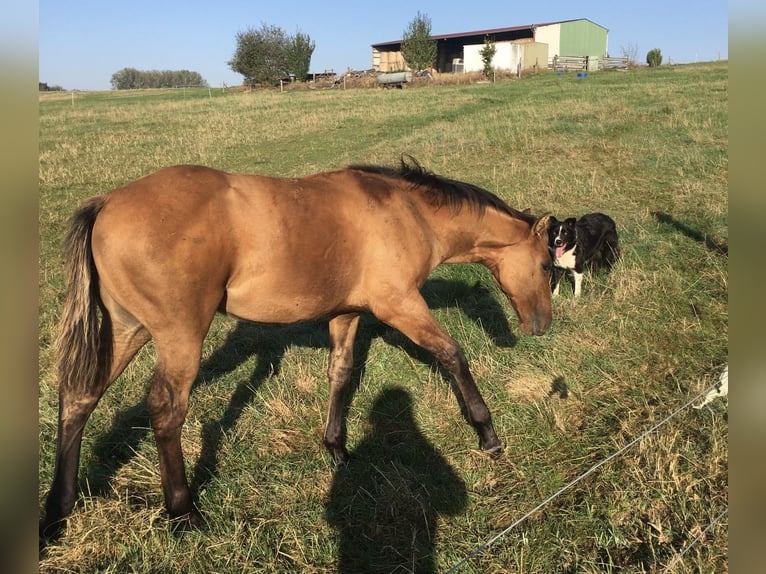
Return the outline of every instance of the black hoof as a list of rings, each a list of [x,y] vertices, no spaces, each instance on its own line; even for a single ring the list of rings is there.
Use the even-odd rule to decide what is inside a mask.
[[[205,524],[200,513],[196,509],[188,513],[179,516],[171,517],[170,520],[171,530],[176,534],[182,534],[185,532],[196,530],[200,528]]]
[[[499,458],[501,455],[503,451],[503,447],[499,444],[489,449],[484,449],[484,453],[485,452],[490,455],[491,458],[495,460]]]
[[[42,553],[46,550],[49,545],[58,543],[60,540],[66,527],[66,519],[62,518],[54,521],[45,520],[39,524],[39,552]]]
[[[327,449],[333,460],[336,465],[343,464],[348,462],[350,457],[345,445],[339,444],[331,444],[325,441],[325,446]]]
[[[336,467],[346,465],[350,460],[350,456],[347,450],[345,448],[341,449],[336,450],[338,451],[331,452],[331,455]]]
[[[503,448],[498,438],[494,437],[489,440],[485,441],[480,441],[480,449],[490,455],[492,459],[496,459],[502,454]]]

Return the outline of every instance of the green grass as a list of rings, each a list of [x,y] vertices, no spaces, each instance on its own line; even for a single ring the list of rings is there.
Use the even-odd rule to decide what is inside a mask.
[[[40,504],[53,473],[57,400],[51,348],[63,294],[61,243],[67,219],[81,200],[171,164],[199,163],[231,171],[295,177],[356,162],[393,164],[406,151],[434,172],[484,186],[517,207],[564,217],[602,210],[617,220],[624,256],[610,275],[587,276],[582,300],[574,301],[566,284],[554,304],[554,326],[543,338],[521,337],[513,312],[481,266],[440,267],[423,289],[436,317],[463,346],[506,450],[496,462],[478,452],[474,431],[464,422],[448,381],[430,356],[371,317],[364,317],[357,343],[359,383],[348,413],[349,448],[356,457],[349,467],[335,471],[320,442],[328,395],[326,371],[328,337],[325,322],[279,327],[239,324],[223,316],[216,319],[205,343],[202,366],[183,435],[188,472],[207,522],[205,529],[176,536],[163,511],[156,452],[143,400],[154,361],[150,343],[105,396],[86,429],[80,477],[83,492],[63,540],[40,559],[41,572],[206,572],[444,571],[562,487],[661,420],[714,381],[728,355],[728,63],[591,74],[586,79],[546,74],[492,84],[413,86],[403,90],[358,89],[244,93],[209,90],[40,94]],[[726,403],[720,400],[701,410],[687,410],[555,499],[461,568],[460,572],[659,572],[727,506],[728,426]],[[728,520],[724,519],[684,556],[674,572],[727,572]]]

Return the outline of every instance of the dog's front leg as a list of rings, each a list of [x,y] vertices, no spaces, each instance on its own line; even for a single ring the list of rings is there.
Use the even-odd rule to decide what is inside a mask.
[[[573,270],[574,284],[574,297],[579,297],[581,293],[581,288],[584,274]]]

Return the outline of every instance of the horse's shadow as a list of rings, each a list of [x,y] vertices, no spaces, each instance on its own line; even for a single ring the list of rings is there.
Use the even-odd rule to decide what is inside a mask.
[[[224,344],[202,363],[194,388],[212,383],[222,375],[233,371],[253,355],[257,355],[256,366],[250,377],[237,385],[222,416],[203,425],[201,451],[192,474],[190,486],[194,497],[217,475],[218,455],[223,438],[236,424],[245,408],[253,401],[260,386],[279,371],[281,360],[289,347],[329,348],[327,319],[288,325],[269,325],[239,322],[228,335]],[[92,460],[79,487],[93,495],[102,496],[108,493],[110,483],[120,468],[132,459],[139,445],[149,433],[148,413],[145,400],[118,413],[109,431],[96,439],[92,449]],[[430,308],[457,307],[477,323],[499,347],[514,347],[517,339],[509,328],[507,316],[491,291],[479,283],[469,285],[463,282],[443,279],[429,279],[421,290]],[[435,366],[450,385],[466,418],[465,407],[449,376],[432,356],[371,315],[364,314],[361,319],[354,347],[354,368],[345,403],[347,409],[364,375],[364,368],[372,342],[378,338],[400,347],[415,360]]]

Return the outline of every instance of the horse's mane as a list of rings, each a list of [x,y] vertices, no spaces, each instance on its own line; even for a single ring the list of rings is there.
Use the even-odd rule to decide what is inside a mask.
[[[497,196],[482,188],[472,184],[440,176],[433,173],[424,168],[411,156],[402,154],[398,168],[374,165],[350,165],[350,169],[381,175],[391,178],[405,181],[424,191],[427,200],[437,208],[446,207],[458,211],[466,206],[477,211],[482,215],[488,206],[508,214],[515,218],[521,219],[531,224],[535,221],[535,216],[513,209]]]

